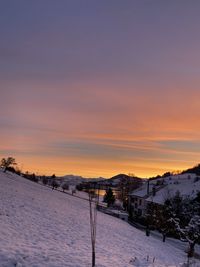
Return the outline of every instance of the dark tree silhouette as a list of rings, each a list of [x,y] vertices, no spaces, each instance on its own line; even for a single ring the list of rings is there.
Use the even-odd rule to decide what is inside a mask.
[[[69,190],[69,185],[66,183],[65,183],[62,185],[63,193],[65,190]]]
[[[47,186],[48,180],[46,176],[43,176],[42,178],[42,182],[45,186],[46,184]]]
[[[55,180],[53,180],[51,184],[52,188],[53,189],[51,190],[56,189],[59,187],[59,183]]]
[[[114,204],[115,200],[115,197],[111,188],[109,188],[106,192],[106,194],[104,196],[104,200],[103,201],[107,203],[108,207],[109,207]]]
[[[0,165],[3,169],[4,167],[4,171],[5,173],[7,169],[12,166],[17,164],[15,160],[15,158],[11,157],[7,157],[9,158],[2,158],[1,161]]]

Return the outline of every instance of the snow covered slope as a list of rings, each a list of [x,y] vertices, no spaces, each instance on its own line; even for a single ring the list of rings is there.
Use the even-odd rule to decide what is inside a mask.
[[[145,198],[148,201],[156,203],[163,204],[168,199],[174,196],[177,192],[178,191],[183,198],[190,197],[188,198],[194,199],[197,195],[198,192],[200,192],[200,177],[199,177],[195,174],[189,173],[185,173],[187,174],[182,174],[170,176],[163,178],[158,178],[153,180],[149,180],[149,186],[147,181],[141,187],[137,189],[132,192],[132,196],[137,196]],[[154,187],[156,191],[155,195],[152,194],[153,190]],[[149,194],[146,193],[149,191]]]
[[[91,266],[91,252],[88,202],[62,193],[32,182],[13,174],[5,174],[0,171],[0,267],[87,267]],[[102,213],[98,213],[96,256],[97,267],[124,267],[133,266],[152,267],[181,266],[180,263],[185,261],[186,257],[182,247],[179,248],[179,243],[169,240],[165,243],[161,242],[160,238],[152,237],[146,237],[144,232],[140,231],[129,225],[125,222],[118,219]],[[149,255],[149,262],[145,261]],[[151,263],[155,257],[154,265]]]
[[[165,184],[165,186],[156,192],[156,195],[154,196],[151,195],[147,200],[153,202],[162,204],[169,198],[175,196],[176,192],[178,191],[183,198],[187,198],[188,197],[192,199],[196,197],[198,192],[200,192],[200,178],[194,174],[182,174],[180,175],[176,175],[164,178]]]

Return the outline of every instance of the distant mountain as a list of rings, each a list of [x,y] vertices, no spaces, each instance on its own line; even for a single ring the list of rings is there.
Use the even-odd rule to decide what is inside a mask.
[[[137,177],[132,177],[128,175],[124,174],[119,174],[107,179],[103,178],[104,177],[94,178],[87,178],[80,176],[72,175],[66,175],[58,178],[62,183],[65,182],[69,183],[71,185],[76,185],[85,182],[97,182],[104,185],[116,186],[123,182],[126,183],[127,181],[132,183],[136,182],[137,183],[142,181],[142,179]]]
[[[66,182],[71,185],[75,185],[79,184],[83,182],[94,182],[94,181],[98,182],[106,179],[101,177],[97,178],[85,178],[81,176],[71,175],[66,175],[58,178],[63,182]]]
[[[141,180],[141,178],[131,176],[124,174],[119,174],[117,175],[116,175],[110,178],[109,180],[120,181],[124,179],[124,180],[129,179],[137,180]]]
[[[133,177],[125,174],[120,174],[116,175],[108,179],[107,179],[102,182],[101,183],[112,186],[118,186],[119,184],[128,182],[135,183],[139,183],[141,182],[142,184],[142,179],[137,177]]]
[[[82,176],[70,175],[66,175],[62,177],[59,178],[63,181],[61,182],[66,182],[71,185],[76,185],[81,183],[85,180]]]
[[[130,176],[125,174],[120,174],[116,175],[109,179],[112,181],[116,183],[120,183],[125,182],[123,183],[130,182],[138,182],[142,181],[142,179],[137,177]]]
[[[110,180],[119,181],[117,180],[128,179],[131,177],[129,175],[123,174],[118,174],[114,176],[109,179]]]

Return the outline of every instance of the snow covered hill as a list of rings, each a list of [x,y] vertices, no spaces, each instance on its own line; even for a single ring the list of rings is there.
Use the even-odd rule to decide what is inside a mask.
[[[27,180],[14,174],[4,173],[0,170],[0,267],[87,267],[91,266],[91,250],[89,220],[89,206],[87,201],[56,191],[42,185]],[[138,230],[121,220],[102,213],[98,213],[96,256],[97,267],[159,267],[179,267],[185,261],[186,257],[183,246],[186,245],[173,240],[162,243],[159,237],[146,237],[144,232]],[[149,261],[147,263],[147,257],[149,257]]]
[[[183,174],[171,176],[167,177],[162,180],[161,179],[153,180],[153,184],[151,181],[150,183],[153,188],[154,184],[156,189],[156,184],[157,182],[159,187],[159,185],[158,181],[164,181],[164,187],[161,186],[159,190],[155,190],[157,191],[154,197],[152,194],[147,200],[147,201],[151,201],[157,203],[163,204],[164,203],[166,199],[173,197],[178,191],[182,197],[185,198],[190,197],[188,198],[194,199],[200,191],[200,177],[195,174],[189,173],[185,173],[187,174]]]
[[[182,174],[170,176],[164,178],[162,177],[147,181],[139,188],[133,191],[131,195],[136,196],[146,199],[146,201],[162,204],[166,201],[166,199],[172,198],[178,191],[182,197],[185,198],[189,198],[194,199],[200,191],[200,177],[195,174],[189,173],[185,173],[187,174]],[[153,189],[155,189],[155,193],[153,195]]]

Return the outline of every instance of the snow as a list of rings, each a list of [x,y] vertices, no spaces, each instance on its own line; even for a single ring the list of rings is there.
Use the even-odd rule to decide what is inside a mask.
[[[144,184],[139,188],[135,190],[129,195],[134,196],[135,196],[139,197],[144,198],[148,196],[147,191],[148,184],[147,182]],[[149,187],[149,192],[152,192],[152,189],[154,184],[150,182]]]
[[[200,179],[197,181],[195,181],[196,175],[194,174],[184,174],[180,175],[176,175],[171,177],[165,178],[165,181],[166,185],[156,192],[155,196],[151,195],[150,197],[145,200],[153,202],[160,204],[164,204],[165,200],[171,197],[175,196],[176,192],[179,191],[181,196],[185,197],[195,198],[198,192],[200,192]],[[188,178],[189,175],[189,180]]]
[[[195,181],[195,180],[197,176],[195,174],[191,174],[187,173],[189,174],[183,174],[171,176],[163,178],[159,178],[154,180],[150,180],[149,183],[149,190],[150,194],[148,196],[147,191],[147,182],[140,187],[140,188],[136,190],[131,193],[131,196],[134,196],[144,198],[148,201],[160,204],[163,204],[167,198],[172,197],[176,194],[178,190],[182,196],[185,197],[195,198],[198,192],[200,192],[200,177],[198,181]],[[155,186],[156,192],[155,196],[153,196],[152,191]],[[164,182],[164,184],[158,184],[156,183],[160,181],[160,182]]]
[[[0,267],[87,267],[91,266],[91,250],[89,220],[89,206],[88,201],[62,193],[45,186],[30,181],[16,175],[0,171]],[[167,239],[166,243],[161,242],[160,238],[152,236],[148,237],[141,231],[131,226],[127,223],[114,217],[98,212],[98,216],[96,252],[96,266],[99,267],[168,267],[181,267],[182,263],[186,261],[186,255],[182,247],[178,241]]]

